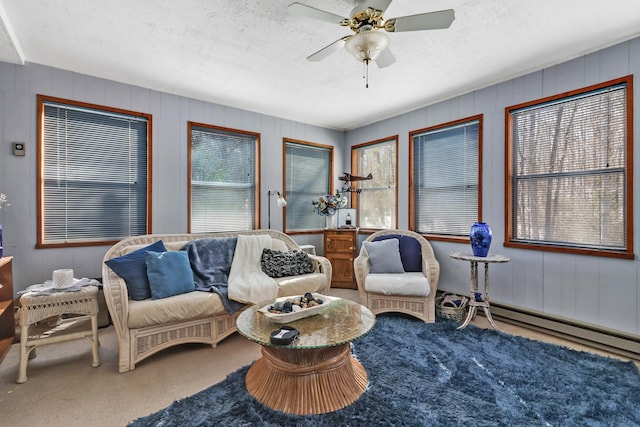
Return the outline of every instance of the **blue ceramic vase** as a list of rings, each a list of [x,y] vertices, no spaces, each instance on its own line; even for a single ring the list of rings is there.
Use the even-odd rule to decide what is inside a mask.
[[[487,224],[483,222],[475,222],[470,228],[470,241],[474,257],[475,256],[482,257],[486,257],[488,253],[491,244],[492,236],[492,232],[491,227]]]

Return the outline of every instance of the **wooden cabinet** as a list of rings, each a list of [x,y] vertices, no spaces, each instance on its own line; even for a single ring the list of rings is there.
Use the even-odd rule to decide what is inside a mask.
[[[324,256],[331,262],[333,271],[331,287],[357,289],[355,279],[353,262],[357,254],[357,229],[328,229],[324,231]]]
[[[1,362],[14,340],[15,336],[15,323],[13,297],[13,286],[12,263],[13,256],[0,258],[0,360]]]

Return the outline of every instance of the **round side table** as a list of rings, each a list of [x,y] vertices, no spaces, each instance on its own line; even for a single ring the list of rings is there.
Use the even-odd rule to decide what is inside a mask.
[[[495,329],[502,332],[493,319],[490,312],[489,295],[489,264],[494,263],[505,263],[510,261],[509,257],[497,254],[492,254],[485,257],[480,257],[469,254],[465,254],[458,252],[450,252],[449,255],[451,258],[470,262],[471,271],[470,284],[470,299],[469,310],[466,319],[457,329],[464,329],[470,322],[474,318],[477,311],[478,307],[482,308],[491,326]],[[478,289],[478,262],[484,263],[484,289],[482,293]]]

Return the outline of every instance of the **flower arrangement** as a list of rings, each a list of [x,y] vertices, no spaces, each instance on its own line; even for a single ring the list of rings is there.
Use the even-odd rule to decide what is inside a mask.
[[[338,192],[334,195],[329,195],[321,196],[317,201],[313,201],[314,211],[319,215],[328,216],[332,216],[336,214],[338,209],[343,208],[347,205],[348,201],[347,197],[343,196]]]

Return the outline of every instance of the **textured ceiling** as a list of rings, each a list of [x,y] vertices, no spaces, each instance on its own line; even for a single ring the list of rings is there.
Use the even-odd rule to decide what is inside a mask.
[[[351,129],[567,60],[640,35],[640,0],[394,0],[386,11],[385,18],[389,18],[453,8],[457,17],[449,29],[390,34],[390,48],[397,60],[393,65],[379,70],[374,64],[369,68],[369,88],[365,89],[362,65],[342,49],[320,62],[308,62],[305,57],[351,32],[348,28],[286,13],[291,0],[113,0],[106,2],[79,0],[0,0],[0,61],[15,63],[31,62],[303,122],[336,129]],[[354,0],[298,0],[305,4],[346,17],[355,4]]]

